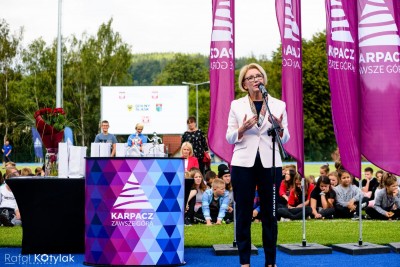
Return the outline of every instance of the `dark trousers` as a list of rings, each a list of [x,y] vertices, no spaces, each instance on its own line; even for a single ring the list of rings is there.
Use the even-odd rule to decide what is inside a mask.
[[[233,166],[231,174],[234,197],[236,204],[236,236],[240,260],[240,264],[249,264],[251,252],[251,231],[252,215],[256,186],[257,186],[260,199],[260,209],[262,225],[262,237],[265,256],[265,266],[270,265],[274,265],[276,261],[276,246],[278,229],[276,217],[274,215],[278,200],[276,192],[276,187],[274,196],[271,168],[263,168],[260,158],[257,156],[254,166],[249,168],[245,167]],[[280,184],[282,176],[282,168],[278,167],[275,172],[276,184]]]
[[[303,217],[303,209],[302,207],[296,208],[290,208],[290,209],[286,207],[287,208],[279,208],[278,210],[278,214],[280,217],[287,218],[293,220],[301,220]],[[312,208],[309,206],[305,206],[305,218],[312,215]]]
[[[366,209],[366,213],[372,218],[370,219],[385,220],[389,220],[389,219],[389,218],[375,210],[373,207],[369,207]],[[394,214],[390,219],[394,220],[399,219],[400,217],[400,209],[395,209],[397,210],[387,210],[385,211],[390,211],[394,213]]]
[[[194,209],[196,201],[196,196],[194,196],[188,203],[189,208],[185,215],[185,217],[189,219],[192,224],[194,221],[194,216],[195,212]]]
[[[358,205],[359,203],[357,200],[354,204],[357,206],[355,210],[356,211],[350,211],[349,208],[345,207],[342,206],[337,204],[335,207],[335,217],[340,218],[351,218],[355,215],[358,215],[359,209]],[[363,197],[362,199],[362,203],[368,203],[369,199],[367,197]]]

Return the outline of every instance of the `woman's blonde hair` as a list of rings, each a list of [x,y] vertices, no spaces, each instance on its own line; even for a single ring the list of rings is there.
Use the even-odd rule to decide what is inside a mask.
[[[249,91],[243,87],[244,81],[245,76],[248,70],[252,69],[256,69],[264,76],[264,80],[265,84],[263,85],[267,85],[267,81],[268,81],[266,72],[265,71],[259,64],[255,63],[251,63],[251,64],[246,65],[241,68],[238,79],[238,85],[240,90],[245,92]]]
[[[189,157],[193,156],[193,147],[191,143],[189,142],[186,142],[182,143],[180,152],[182,156],[183,149],[185,146],[189,148],[190,152],[189,153]]]

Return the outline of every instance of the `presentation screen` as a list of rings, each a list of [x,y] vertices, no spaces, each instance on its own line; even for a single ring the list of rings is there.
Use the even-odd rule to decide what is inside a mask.
[[[143,133],[148,135],[154,132],[158,134],[182,134],[187,130],[188,104],[188,86],[120,86],[104,87],[101,87],[101,119],[109,121],[110,125],[109,132],[113,134],[127,135],[135,132],[135,125],[140,122],[144,124],[144,128]]]

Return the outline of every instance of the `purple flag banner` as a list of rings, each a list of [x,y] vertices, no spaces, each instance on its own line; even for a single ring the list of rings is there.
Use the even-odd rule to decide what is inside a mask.
[[[400,1],[396,0],[358,0],[359,69],[360,74],[361,96],[361,152],[367,160],[386,171],[400,175],[400,65],[400,42],[399,31],[400,27],[399,10]]]
[[[43,148],[42,141],[40,135],[35,127],[33,127],[31,128],[32,132],[32,139],[34,147],[35,156],[39,158],[43,158]]]
[[[212,0],[212,10],[213,14],[212,18],[213,22],[210,49],[210,116],[208,136],[208,141],[210,149],[219,157],[230,164],[233,152],[233,145],[228,144],[225,137],[227,129],[227,124],[231,101],[234,99],[235,78],[234,51],[234,0]]]
[[[359,82],[358,67],[358,42],[357,31],[358,27],[357,12],[357,2],[345,0],[326,0],[326,31],[328,63],[328,74],[331,93],[331,101],[332,117],[335,134],[340,154],[341,163],[348,172],[357,177],[361,177],[361,152],[360,119]]]
[[[286,104],[288,119],[288,125],[291,138],[284,146],[288,154],[292,156],[297,162],[298,172],[304,177],[304,133],[303,110],[303,97],[302,74],[302,59],[301,26],[301,17],[300,0],[276,0],[276,14],[281,36],[282,48],[282,99]]]

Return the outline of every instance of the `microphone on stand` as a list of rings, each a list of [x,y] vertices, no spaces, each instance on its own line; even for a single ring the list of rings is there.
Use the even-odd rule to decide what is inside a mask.
[[[267,97],[268,93],[267,89],[265,88],[264,84],[260,83],[258,86],[258,87],[262,94],[264,98]]]

